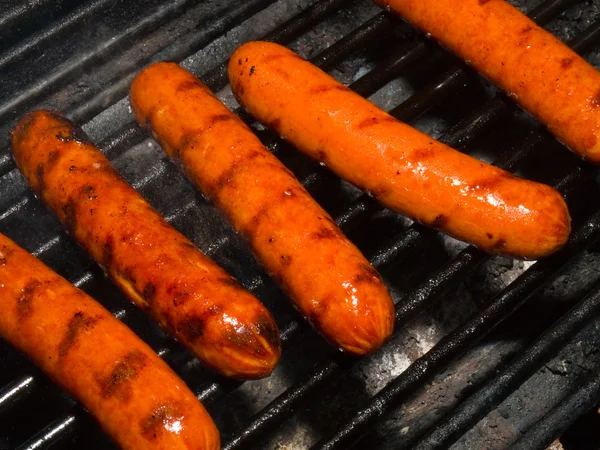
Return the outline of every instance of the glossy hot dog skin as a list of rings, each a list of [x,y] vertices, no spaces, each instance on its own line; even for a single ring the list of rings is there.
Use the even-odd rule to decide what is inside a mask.
[[[219,449],[219,434],[211,418],[182,380],[138,337],[97,302],[65,280],[5,236],[0,236],[0,335],[30,358],[52,378],[81,402],[97,419],[106,432],[124,449],[203,450]]]
[[[600,73],[571,49],[504,0],[374,0],[379,5],[396,12],[416,27],[431,35],[434,39],[466,61],[491,81],[507,92],[509,96],[531,114],[547,125],[548,129],[572,150],[592,162],[600,163]]]
[[[260,378],[270,374],[280,354],[278,330],[274,321],[264,306],[229,275],[198,250],[190,241],[172,227],[132,188],[119,176],[102,153],[89,141],[81,131],[60,114],[46,111],[35,111],[24,117],[18,124],[13,134],[13,152],[18,166],[34,189],[77,240],[108,273],[119,287],[140,307],[147,312],[165,329],[191,350],[205,364],[225,375],[240,378]]]
[[[264,147],[260,141],[242,121],[225,107],[195,76],[173,63],[158,63],[146,69],[137,76],[131,87],[131,104],[138,121],[148,126],[171,158],[177,161],[186,173],[205,195],[212,199],[235,227],[251,244],[255,255],[289,295],[297,307],[322,334],[335,345],[351,353],[364,354],[377,349],[392,334],[394,313],[393,303],[379,275],[351,242],[346,238],[326,212],[316,203],[288,169]]]
[[[535,259],[552,253],[564,244],[570,232],[570,217],[565,203],[560,194],[549,186],[518,178],[504,171],[456,151],[392,117],[289,50],[276,44],[263,42],[253,42],[242,45],[230,58],[229,73],[232,89],[241,104],[260,121],[273,129],[309,156],[322,162],[344,179],[369,192],[383,204],[394,210],[488,251],[520,258]]]

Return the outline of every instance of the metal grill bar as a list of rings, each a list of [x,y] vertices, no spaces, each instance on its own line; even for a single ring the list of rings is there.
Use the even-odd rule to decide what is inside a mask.
[[[570,311],[555,325],[545,332],[534,344],[514,358],[502,371],[453,411],[449,417],[443,419],[438,426],[413,448],[417,449],[440,448],[447,448],[511,393],[531,375],[579,331],[593,318],[597,317],[600,310],[600,283],[592,288],[590,293]],[[411,446],[412,442],[406,442],[405,447]],[[557,430],[555,438],[561,434]],[[600,401],[598,396],[596,401]]]
[[[574,423],[576,419],[596,406],[600,401],[600,378],[593,372],[588,378],[585,384],[579,389],[571,394],[541,420],[537,423],[518,441],[511,447],[516,450],[543,450],[547,448],[549,444],[568,429],[570,425]]]

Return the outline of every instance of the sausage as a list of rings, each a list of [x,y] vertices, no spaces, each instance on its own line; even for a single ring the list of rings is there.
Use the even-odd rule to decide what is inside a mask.
[[[572,150],[591,162],[600,163],[600,73],[580,56],[515,8],[503,0],[396,0],[375,0],[376,4],[396,12],[414,26],[429,34],[442,45],[457,55],[503,90],[524,109],[544,123],[555,136]]]
[[[337,347],[354,354],[366,354],[380,347],[393,331],[394,305],[379,275],[359,251],[343,234],[331,218],[313,199],[288,169],[271,153],[239,118],[231,112],[193,75],[174,63],[158,63],[146,69],[137,76],[131,87],[131,105],[139,123],[148,126],[171,158],[176,161],[201,191],[214,202],[239,232],[249,241],[256,256],[313,326]]]
[[[137,336],[96,301],[72,285],[8,238],[0,233],[0,335],[25,354],[48,375],[83,404],[98,421],[105,431],[124,449],[184,449],[211,450],[220,448],[218,429],[204,408],[180,378]]]
[[[536,259],[554,252],[564,244],[570,232],[570,217],[565,203],[560,194],[549,186],[518,178],[500,169],[458,152],[394,118],[291,51],[279,45],[265,42],[253,42],[242,45],[232,56],[229,65],[231,87],[239,102],[257,119],[274,130],[309,156],[324,164],[341,177],[367,192],[389,208],[487,251],[525,259]]]
[[[107,272],[128,297],[195,354],[203,363],[224,375],[240,379],[265,377],[271,373],[280,355],[280,344],[277,326],[266,308],[234,279],[202,253],[186,238],[172,227],[131,187],[114,170],[105,156],[90,142],[82,131],[60,114],[47,111],[34,111],[20,120],[12,136],[13,153],[17,164],[33,188],[75,238]]]

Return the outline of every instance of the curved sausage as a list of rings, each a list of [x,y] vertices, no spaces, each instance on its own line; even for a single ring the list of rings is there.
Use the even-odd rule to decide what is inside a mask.
[[[260,378],[270,374],[280,355],[280,343],[276,324],[264,306],[234,279],[202,253],[186,238],[172,227],[131,187],[117,173],[103,154],[89,142],[83,132],[60,114],[46,111],[35,111],[25,116],[18,124],[13,134],[13,152],[18,166],[34,189],[77,240],[108,273],[129,298],[195,354],[204,364],[225,375],[237,378]]]
[[[255,255],[287,293],[304,316],[333,344],[351,353],[364,354],[378,349],[393,331],[394,310],[393,303],[379,275],[284,165],[268,151],[246,125],[232,113],[194,76],[174,63],[158,63],[146,69],[137,76],[131,87],[132,108],[140,124],[147,125],[169,155],[180,164],[185,172],[204,194],[213,200],[234,226],[251,244]]]
[[[5,236],[0,235],[0,335],[30,358],[47,374],[82,403],[96,418],[106,432],[124,449],[201,450],[214,450],[219,448],[219,434],[211,418],[182,380],[137,336],[96,301],[75,287]]]
[[[546,125],[551,132],[574,152],[595,163],[600,163],[600,73],[580,56],[511,5],[501,0],[376,0],[376,4],[396,12],[413,25],[427,33],[480,72],[487,78],[506,92],[513,100]]]
[[[325,164],[338,175],[371,194],[389,208],[490,252],[521,258],[535,259],[553,253],[565,243],[570,232],[570,217],[565,203],[560,194],[549,186],[518,178],[500,169],[458,152],[394,118],[284,47],[267,42],[253,42],[241,46],[230,59],[229,73],[232,89],[241,104],[260,121],[273,129],[309,156]]]

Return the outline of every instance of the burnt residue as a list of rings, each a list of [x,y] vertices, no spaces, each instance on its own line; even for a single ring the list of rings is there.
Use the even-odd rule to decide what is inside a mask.
[[[448,216],[443,214],[438,214],[430,224],[431,227],[436,228],[441,228],[448,223],[449,217]]]
[[[76,202],[74,198],[70,198],[62,208],[63,218],[62,218],[64,226],[69,232],[73,233],[75,229],[77,221],[76,216],[77,216],[76,207]]]
[[[494,237],[494,235],[493,234],[488,232],[487,234],[486,232],[486,236],[489,238],[487,239],[493,239]]]
[[[563,70],[565,70],[572,66],[572,65],[574,62],[574,58],[572,57],[568,57],[566,58],[562,58],[560,61],[560,65]]]
[[[23,289],[21,295],[17,298],[16,305],[16,309],[19,319],[23,319],[27,318],[30,314],[32,309],[32,303],[37,290],[43,284],[38,280],[34,279],[30,279]]]
[[[293,256],[284,254],[280,256],[280,262],[282,267],[288,267],[291,265],[292,261],[292,257]]]
[[[127,401],[130,399],[132,390],[130,384],[139,374],[146,364],[147,356],[138,350],[127,353],[121,360],[119,360],[116,364],[109,375],[105,378],[99,381],[103,398],[107,398],[116,397],[123,401]]]
[[[80,191],[80,195],[84,197],[87,197],[88,200],[95,200],[98,196],[96,195],[94,186],[88,184],[88,185],[83,186]]]
[[[37,189],[33,189],[39,194],[44,190],[44,184],[45,186],[44,177],[45,171],[44,164],[42,163],[37,164],[36,173],[37,183],[38,181]]]
[[[491,0],[479,0],[479,4],[482,5],[484,5],[490,1]]]
[[[210,119],[210,124],[209,128],[215,125],[216,123],[230,121],[235,119],[235,117],[231,114],[214,114]]]
[[[506,181],[517,179],[515,176],[506,172],[501,172],[497,174],[483,179],[478,181],[474,182],[471,187],[474,190],[479,191],[483,191],[488,192],[493,190],[500,184]]]
[[[142,420],[140,424],[143,436],[149,440],[155,439],[163,432],[174,422],[182,420],[185,417],[180,408],[175,402],[166,402],[155,408],[147,417]]]
[[[3,245],[0,249],[0,266],[5,266],[9,260],[10,256],[14,251],[15,250],[6,245]]]
[[[67,326],[67,330],[59,345],[59,357],[64,357],[68,352],[76,343],[81,333],[89,331],[96,325],[100,318],[97,316],[94,317],[90,316],[86,316],[83,312],[79,311],[74,314]]]
[[[521,31],[522,34],[526,34],[529,33],[534,30],[534,27],[531,25],[526,25]]]
[[[252,76],[255,72],[255,66],[251,66],[249,72],[249,76]]]
[[[340,236],[339,232],[337,230],[326,227],[322,227],[316,232],[312,232],[311,237],[315,240],[328,239],[332,239],[339,238]]]
[[[309,90],[309,94],[322,94],[333,90],[337,90],[345,92],[349,92],[350,90],[349,88],[343,85],[337,84],[328,84],[326,85],[322,85],[316,86],[312,88]]]
[[[492,249],[498,251],[502,251],[506,246],[506,240],[500,238],[493,244]]]
[[[390,116],[385,116],[387,117],[370,117],[359,122],[356,126],[356,128],[360,130],[376,125],[387,122],[396,122],[398,121],[394,118]]]

